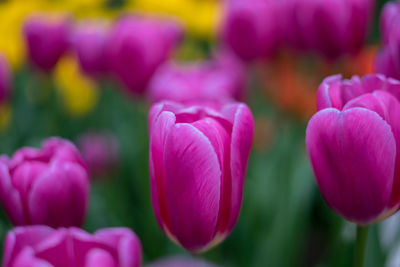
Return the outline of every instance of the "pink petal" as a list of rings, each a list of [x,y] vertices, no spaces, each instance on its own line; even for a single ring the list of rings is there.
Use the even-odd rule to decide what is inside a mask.
[[[306,136],[306,144],[318,186],[322,194],[330,207],[348,220],[364,224],[374,221],[385,209],[389,202],[392,189],[396,151],[396,143],[390,127],[377,113],[363,108],[352,108],[342,112],[334,109],[325,109],[313,116],[308,125]]]
[[[128,228],[111,228],[98,231],[94,235],[96,239],[114,248],[118,252],[119,267],[139,267],[141,264],[141,257],[142,251],[141,244],[139,239],[133,231]]]
[[[87,205],[89,190],[89,183],[86,171],[80,165],[73,163],[61,163],[59,164],[54,164],[32,185],[32,189],[29,201],[29,210],[32,223],[37,224],[46,224],[53,227],[68,226],[80,226],[83,222]]]
[[[115,261],[111,255],[108,252],[101,249],[94,249],[90,250],[86,257],[86,262],[84,266],[87,267],[118,267],[117,263]]]
[[[46,226],[27,226],[25,227],[17,227],[8,233],[5,239],[4,247],[3,260],[3,267],[12,267],[16,256],[26,247],[31,247],[35,246],[41,242],[55,231],[51,228]]]
[[[165,148],[165,161],[167,188],[169,199],[173,233],[182,246],[189,250],[194,251],[204,248],[213,238],[215,233],[219,209],[221,178],[221,172],[217,156],[209,140],[198,130],[190,124],[183,123],[176,125],[168,138]]]
[[[13,187],[8,167],[4,162],[0,162],[0,201],[3,208],[5,212],[10,219],[14,225],[22,225],[28,223],[28,219],[24,213],[24,211],[20,195],[18,191]]]
[[[392,132],[396,141],[396,148],[400,148],[400,104],[394,96],[389,93],[382,91],[376,91],[372,94],[365,94],[349,102],[344,108],[344,110],[349,109],[355,107],[363,107],[368,109],[374,111],[380,115],[391,127]],[[395,171],[393,189],[391,199],[389,205],[389,209],[400,204],[400,149],[396,149],[396,156]]]
[[[34,252],[32,248],[25,248],[16,258],[16,259],[12,267],[57,267],[41,259],[35,257]],[[61,266],[56,266],[59,267],[63,267]]]

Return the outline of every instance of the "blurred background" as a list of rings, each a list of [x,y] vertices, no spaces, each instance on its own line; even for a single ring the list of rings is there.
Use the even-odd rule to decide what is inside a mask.
[[[151,205],[148,166],[148,146],[147,115],[151,103],[164,98],[156,93],[158,86],[168,81],[168,67],[179,65],[177,72],[192,68],[191,63],[217,65],[218,52],[228,46],[221,36],[229,2],[222,0],[31,0],[1,0],[0,5],[0,53],[11,76],[0,105],[0,153],[10,155],[21,146],[39,146],[42,140],[50,136],[60,136],[71,140],[80,148],[92,171],[90,208],[83,228],[91,232],[103,227],[127,226],[133,229],[143,242],[144,264],[168,255],[188,254],[168,239],[159,228],[154,217]],[[380,48],[379,19],[380,10],[386,1],[376,1],[366,40],[357,53],[330,56],[282,48],[272,56],[259,58],[251,63],[241,62],[238,70],[242,76],[245,90],[241,98],[251,107],[256,123],[255,136],[247,174],[242,212],[234,231],[223,243],[201,256],[211,262],[223,266],[347,266],[352,261],[355,226],[346,222],[328,208],[316,187],[305,150],[304,141],[306,123],[316,109],[315,93],[323,78],[331,74],[342,73],[344,77],[372,73],[375,55]],[[137,15],[160,19],[158,23],[165,26],[169,23],[179,24],[184,32],[174,32],[176,38],[168,48],[168,55],[162,58],[148,71],[142,66],[137,67],[137,75],[149,76],[147,81],[138,81],[133,70],[127,74],[111,75],[104,69],[86,68],[81,54],[95,53],[92,48],[79,47],[79,38],[84,39],[85,26],[100,27],[100,40],[104,31],[111,35],[109,42],[123,38],[112,28],[132,12]],[[367,253],[367,266],[382,266],[396,260],[400,246],[399,226],[396,218],[382,228],[378,225],[372,227]],[[35,49],[34,40],[40,33],[55,37],[63,28],[46,28],[34,19],[45,17],[48,23],[66,23],[70,26],[72,48],[64,49],[53,64],[40,63],[44,56],[31,59],[29,49]],[[158,53],[158,43],[164,41],[159,38],[152,39],[146,30],[137,29],[136,33],[150,49],[147,56]],[[0,222],[0,239],[12,227],[2,212]],[[128,58],[112,66],[129,66]],[[47,53],[58,44],[50,42],[50,46],[45,49]],[[31,39],[28,34],[36,31]]]

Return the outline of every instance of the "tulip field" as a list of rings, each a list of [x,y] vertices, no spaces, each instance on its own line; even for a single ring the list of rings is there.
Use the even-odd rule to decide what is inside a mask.
[[[400,267],[400,70],[400,0],[58,0],[0,0],[0,258],[2,267],[271,267],[313,266]]]

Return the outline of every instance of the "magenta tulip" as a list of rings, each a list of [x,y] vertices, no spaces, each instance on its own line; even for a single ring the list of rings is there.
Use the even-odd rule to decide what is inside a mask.
[[[0,54],[0,104],[4,103],[9,97],[11,93],[12,79],[11,70],[9,65],[6,59],[3,55]]]
[[[149,267],[216,267],[216,265],[211,264],[204,261],[186,257],[180,257],[176,256],[178,257],[172,257],[160,260],[157,261],[146,266]]]
[[[280,9],[283,5],[278,1],[265,1],[261,0],[245,1],[232,0],[228,1],[223,28],[223,38],[225,41],[239,57],[246,61],[250,61],[261,58],[267,58],[272,56],[276,52],[281,40],[281,32],[277,21],[281,18]]]
[[[57,63],[61,56],[65,53],[69,46],[70,21],[69,18],[63,17],[54,17],[57,15],[50,16],[43,14],[33,14],[25,22],[24,27],[24,31],[28,53],[30,59],[33,64],[40,69],[47,72],[51,71]]]
[[[86,165],[75,146],[68,141],[57,138],[52,138],[45,141],[41,149],[36,149],[28,147],[22,148],[15,152],[11,159],[4,155],[0,157],[0,202],[4,210],[14,225],[19,225],[42,224],[54,227],[67,226],[78,226],[82,225],[87,207],[89,191],[89,179]]]
[[[382,50],[378,53],[375,62],[375,71],[384,75],[398,79],[400,79],[400,1],[395,2],[390,2],[385,5],[382,12],[380,19],[380,25],[381,33],[383,41],[383,46]]]
[[[88,165],[90,170],[92,174],[98,177],[105,174],[118,164],[119,158],[119,145],[118,141],[115,136],[111,134],[98,132],[89,132],[80,136],[78,140],[78,146],[81,152],[83,157]]]
[[[152,106],[149,117],[150,143],[150,167],[151,189],[153,206],[157,221],[168,237],[189,251],[198,252],[204,251],[222,241],[230,233],[238,218],[242,200],[242,196],[247,164],[253,137],[254,123],[251,112],[245,104],[237,103],[228,104],[218,108],[206,106],[185,106],[172,102],[163,102]]]
[[[63,228],[55,229],[45,226],[27,226],[15,228],[7,234],[4,246],[3,267],[32,267],[36,266],[47,267],[67,267],[71,266],[94,267],[139,267],[141,263],[141,246],[140,241],[133,231],[127,228],[114,228],[102,229],[91,235],[81,229],[75,228]]]
[[[107,48],[109,40],[109,28],[106,22],[94,20],[84,22],[76,27],[73,34],[72,43],[74,50],[78,57],[81,69],[87,74],[95,78],[98,78],[107,74],[110,67],[109,58],[109,52]]]
[[[246,80],[244,69],[241,63],[232,55],[224,54],[213,60],[207,61],[197,62],[189,64],[181,64],[174,62],[163,65],[154,75],[149,85],[148,96],[152,103],[164,100],[169,100],[184,103],[188,103],[208,101],[221,102],[221,103],[236,100],[243,100]]]
[[[144,92],[150,79],[158,67],[167,59],[173,48],[177,44],[181,37],[181,30],[179,25],[167,20],[164,21],[137,16],[128,16],[120,19],[113,28],[110,37],[108,48],[110,52],[110,60],[112,69],[115,74],[123,83],[130,93],[139,94]]]
[[[400,89],[400,82],[380,75],[370,75],[360,78],[356,76],[349,80],[341,81],[341,76],[332,76],[324,80],[318,91],[318,111],[311,119],[307,127],[306,142],[308,152],[319,189],[330,207],[339,214],[348,220],[362,225],[366,225],[383,219],[391,215],[399,209],[400,203],[400,148],[400,120],[400,104],[398,100]]]

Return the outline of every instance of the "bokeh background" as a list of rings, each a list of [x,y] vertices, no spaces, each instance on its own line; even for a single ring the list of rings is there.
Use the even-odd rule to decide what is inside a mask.
[[[104,133],[115,138],[118,147],[115,163],[108,171],[94,175],[92,182],[90,205],[84,228],[91,232],[103,227],[127,226],[133,229],[143,242],[144,264],[168,255],[187,254],[184,250],[172,243],[162,232],[156,223],[151,206],[149,185],[147,115],[150,104],[139,97],[128,97],[119,84],[106,79],[94,80],[80,70],[76,57],[72,53],[63,56],[51,74],[42,73],[31,66],[27,60],[25,43],[22,34],[22,25],[27,15],[39,11],[63,12],[73,15],[77,20],[100,17],[111,21],[124,12],[142,12],[174,17],[185,25],[187,35],[172,56],[175,60],[188,61],[208,58],[219,41],[219,28],[225,4],[223,0],[47,0],[2,0],[0,4],[0,51],[10,63],[13,74],[12,97],[0,106],[0,153],[10,155],[21,146],[38,146],[45,137],[58,136],[69,139],[76,143],[88,132]],[[256,125],[255,137],[248,167],[248,172],[241,215],[233,232],[223,243],[201,256],[211,262],[225,266],[348,266],[352,261],[355,226],[343,220],[327,207],[316,187],[306,154],[304,143],[306,122],[315,110],[315,93],[323,77],[340,72],[346,77],[356,74],[361,75],[372,72],[373,59],[380,46],[378,23],[379,12],[385,1],[377,1],[374,22],[366,44],[360,54],[329,61],[317,56],[305,55],[294,55],[287,51],[282,52],[272,60],[257,63],[247,68],[248,84],[247,102],[254,114]],[[400,239],[396,220],[383,228],[395,230],[386,235],[379,225],[371,227],[367,251],[367,266],[383,266],[395,257]],[[5,215],[0,213],[0,240],[11,227]]]

